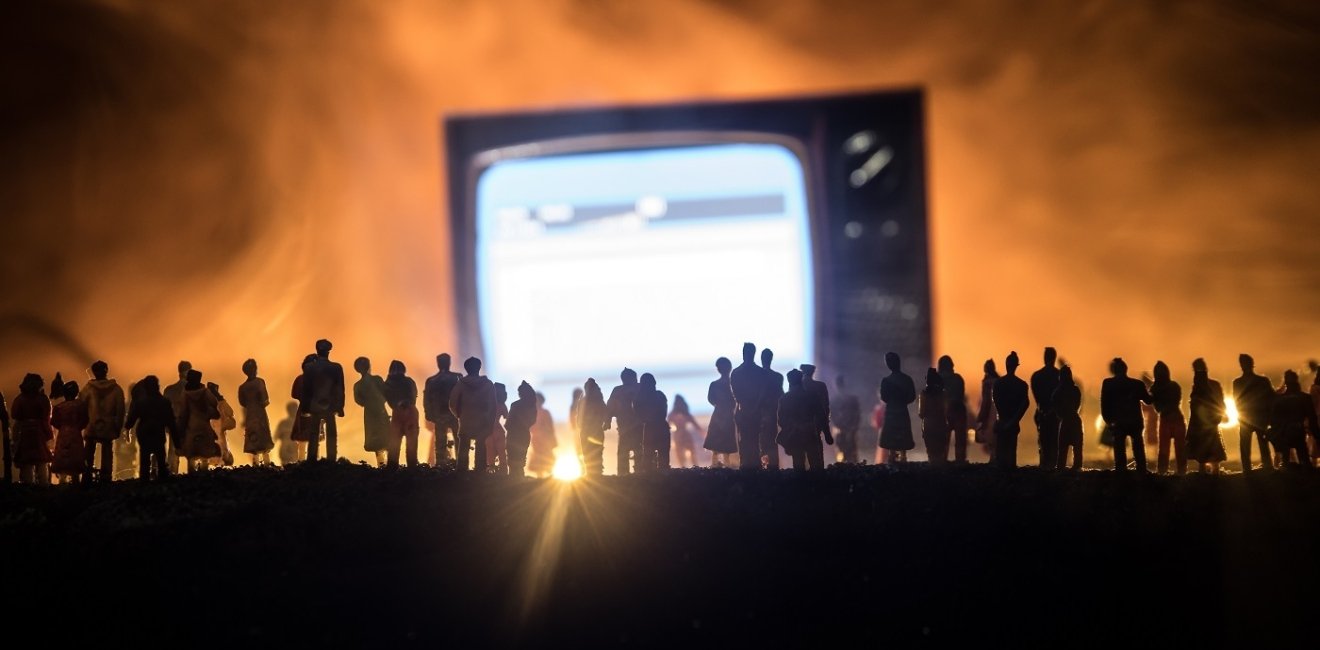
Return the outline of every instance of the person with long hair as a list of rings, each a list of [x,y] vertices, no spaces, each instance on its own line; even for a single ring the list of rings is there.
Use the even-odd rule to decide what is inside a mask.
[[[1187,453],[1189,458],[1196,462],[1198,470],[1203,473],[1208,469],[1211,474],[1219,474],[1220,465],[1227,457],[1219,429],[1219,425],[1227,420],[1223,390],[1219,382],[1209,378],[1207,364],[1203,359],[1197,358],[1192,365],[1194,373],[1190,399],[1190,417],[1187,430]]]
[[[682,395],[675,395],[673,406],[667,418],[673,432],[672,443],[675,459],[674,466],[681,467],[698,467],[696,451],[695,436],[704,436],[704,430],[692,415],[688,404]]]
[[[982,379],[978,412],[974,424],[975,433],[973,438],[977,444],[981,445],[983,450],[989,457],[991,464],[995,459],[995,442],[994,431],[998,418],[993,399],[993,389],[995,382],[1000,378],[994,359],[987,359],[982,366],[984,374]]]
[[[1182,476],[1186,470],[1186,422],[1181,408],[1182,394],[1181,386],[1171,379],[1169,367],[1162,361],[1157,361],[1153,369],[1153,379],[1150,389],[1152,404],[1157,414],[1158,442],[1157,473],[1163,475],[1168,468],[1170,447],[1172,444],[1175,463],[1174,474]]]
[[[184,394],[184,409],[181,427],[185,429],[183,447],[180,451],[187,461],[189,473],[207,470],[211,459],[221,457],[222,453],[217,434],[211,422],[221,417],[216,394],[202,383],[202,373],[195,369],[187,370]]]
[[[20,385],[20,393],[15,399],[11,408],[11,418],[13,422],[15,439],[14,450],[14,461],[21,484],[49,484],[49,464],[53,457],[49,445],[53,437],[51,426],[51,408],[50,400],[43,391],[44,381],[40,375],[28,373]]]
[[[61,484],[79,482],[86,470],[83,433],[90,422],[85,401],[78,397],[79,389],[77,383],[72,381],[66,383],[60,392],[65,400],[52,408],[51,426],[56,430],[55,449],[50,469],[51,474],[59,478]]]
[[[703,447],[712,452],[711,467],[717,468],[729,466],[729,455],[738,451],[734,417],[735,401],[730,388],[731,360],[721,356],[715,364],[719,377],[710,383],[708,390],[708,402],[714,408],[709,422]]]
[[[579,429],[579,449],[584,474],[597,477],[603,473],[604,433],[609,417],[609,412],[600,387],[593,378],[588,378],[583,387],[583,398],[578,402],[576,419]]]
[[[400,446],[404,447],[405,460],[408,467],[415,467],[418,463],[419,413],[417,407],[418,391],[416,382],[406,375],[406,368],[402,361],[394,360],[390,363],[388,374],[385,380],[385,395],[391,408],[391,433],[390,444],[387,455],[387,467],[397,468],[399,464]]]

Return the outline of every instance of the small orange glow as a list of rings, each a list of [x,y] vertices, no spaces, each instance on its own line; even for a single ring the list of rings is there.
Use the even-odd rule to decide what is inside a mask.
[[[582,477],[582,467],[580,462],[576,455],[571,453],[559,453],[551,473],[552,478],[561,481],[573,481]]]
[[[1226,421],[1220,425],[1220,428],[1227,428],[1239,426],[1238,413],[1234,398],[1225,398],[1225,413],[1227,417]]]

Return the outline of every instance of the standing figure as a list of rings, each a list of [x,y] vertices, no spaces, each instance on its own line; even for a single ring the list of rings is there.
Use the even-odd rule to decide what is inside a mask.
[[[712,405],[713,411],[708,425],[706,438],[702,446],[712,452],[712,468],[726,467],[729,463],[729,455],[738,451],[734,416],[735,402],[730,386],[731,360],[721,356],[715,363],[719,378],[711,382],[708,389],[708,403]]]
[[[557,439],[555,431],[553,415],[544,407],[545,395],[539,392],[535,395],[537,399],[537,417],[532,428],[532,439],[531,452],[528,463],[528,471],[534,475],[540,477],[549,476],[555,464],[555,451],[557,447]]]
[[[642,461],[638,464],[638,472],[644,472],[670,469],[670,459],[671,433],[667,418],[668,404],[667,396],[656,388],[656,381],[652,373],[644,373],[641,377],[637,394],[634,400],[633,408],[642,425],[643,447]]]
[[[954,363],[949,355],[940,356],[937,365],[939,374],[944,387],[944,397],[946,412],[946,421],[952,435],[954,448],[954,461],[961,464],[967,461],[968,426],[968,411],[965,382],[962,376],[954,371]]]
[[[299,442],[293,439],[294,430],[298,417],[298,402],[291,401],[286,404],[286,417],[277,424],[274,431],[274,437],[278,443],[277,454],[281,466],[287,466],[297,462],[299,455]]]
[[[626,475],[633,471],[630,459],[636,459],[639,463],[642,452],[642,424],[633,409],[634,400],[639,388],[636,371],[625,367],[620,374],[621,385],[613,389],[607,403],[608,414],[607,425],[612,419],[618,431],[617,475]]]
[[[354,402],[364,410],[364,449],[375,457],[377,467],[385,467],[387,463],[387,452],[391,447],[391,419],[386,407],[386,381],[379,376],[372,374],[370,360],[366,357],[359,357],[354,362],[354,368],[361,377],[353,386]]]
[[[252,465],[258,466],[271,464],[269,453],[274,447],[267,408],[269,404],[269,395],[264,380],[257,376],[258,368],[254,359],[249,359],[244,362],[242,369],[247,379],[238,389],[238,400],[244,414],[244,453],[250,454]]]
[[[1052,397],[1059,384],[1059,371],[1056,367],[1057,353],[1053,347],[1045,347],[1043,354],[1044,366],[1031,375],[1030,382],[1030,390],[1036,405],[1034,419],[1038,435],[1039,466],[1045,469],[1053,469],[1057,461],[1058,453],[1058,418],[1053,410]]]
[[[218,416],[212,419],[212,423],[220,449],[219,455],[213,459],[218,465],[229,466],[234,465],[234,458],[228,442],[228,432],[237,428],[237,423],[234,411],[232,407],[220,392],[218,384],[209,381],[207,388],[215,397]]]
[[[760,469],[762,464],[759,433],[762,413],[767,396],[771,391],[769,378],[764,370],[754,363],[756,348],[751,342],[743,344],[742,355],[743,362],[730,372],[730,388],[735,401],[734,418],[741,469]]]
[[[584,385],[583,397],[578,404],[576,419],[579,429],[579,448],[582,459],[583,473],[589,476],[598,476],[603,473],[604,429],[608,426],[609,412],[601,389],[594,378],[589,378]]]
[[[922,422],[922,435],[930,463],[934,465],[941,465],[948,462],[949,431],[943,384],[942,379],[935,368],[928,368],[925,387],[919,395],[918,406],[918,415]]]
[[[15,465],[18,469],[19,481],[26,484],[49,484],[48,468],[53,456],[48,445],[53,436],[51,426],[52,409],[50,400],[43,392],[44,382],[40,375],[30,373],[25,375],[11,409],[15,440],[13,446]]]
[[[1320,366],[1317,366],[1315,361],[1312,361],[1311,367],[1314,374],[1313,382],[1310,388],[1310,393],[1316,413],[1318,418],[1320,418]],[[1320,460],[1320,430],[1314,428],[1310,431],[1312,448],[1316,451],[1312,455],[1313,460]]]
[[[438,466],[442,457],[441,450],[446,464],[454,458],[451,449],[456,449],[459,443],[458,432],[458,419],[450,409],[450,395],[460,379],[460,374],[450,371],[451,359],[449,353],[441,353],[436,358],[438,372],[427,379],[423,391],[423,414],[433,433],[427,461],[433,466]]]
[[[1144,444],[1152,451],[1148,455],[1158,454],[1158,412],[1154,405],[1142,402],[1141,406],[1144,422]],[[1140,379],[1149,393],[1155,381],[1149,372],[1143,372]]]
[[[94,378],[87,382],[82,394],[87,406],[89,422],[85,435],[85,480],[90,481],[92,477],[93,464],[96,457],[96,447],[100,446],[99,482],[109,483],[113,474],[113,441],[120,436],[126,415],[125,395],[123,390],[114,379],[108,378],[108,365],[103,361],[97,361],[90,366]]]
[[[305,388],[309,369],[313,366],[317,358],[316,354],[309,354],[304,359],[301,366],[302,373],[292,383],[291,397],[297,401],[297,416],[294,420],[290,437],[297,445],[296,460],[300,462],[307,459],[308,442],[314,437],[319,439],[322,434],[318,426],[315,430],[311,425],[311,417],[309,412],[310,402]]]
[[[84,432],[89,424],[89,419],[86,402],[78,397],[79,389],[77,383],[70,381],[65,384],[59,393],[64,396],[64,400],[52,408],[51,425],[56,430],[55,449],[49,472],[60,478],[60,483],[78,483],[87,471],[84,444]]]
[[[3,393],[0,393],[0,433],[3,437],[3,482],[10,485],[13,481],[12,470],[11,423],[6,400],[5,399]]]
[[[570,439],[577,448],[576,455],[580,464],[584,462],[580,445],[581,435],[581,424],[579,420],[580,403],[584,396],[584,389],[580,387],[574,387],[571,394],[568,419],[570,430]]]
[[[304,372],[304,402],[312,432],[319,432],[324,423],[326,447],[326,459],[332,462],[337,461],[337,417],[344,417],[345,383],[342,366],[328,359],[333,344],[324,338],[315,343],[317,357]],[[318,457],[319,435],[310,435],[308,442],[308,461],[315,461]]]
[[[503,383],[496,382],[495,387],[496,403],[496,416],[491,434],[486,440],[487,456],[491,468],[496,474],[509,475],[508,458],[507,432],[505,426],[501,423],[501,419],[507,420],[508,412],[507,402],[508,398],[507,389]]]
[[[186,378],[188,371],[193,370],[190,361],[182,360],[177,364],[178,376],[178,381],[167,386],[162,391],[163,395],[171,404],[177,426],[182,429],[186,426],[183,417],[184,411]],[[180,436],[177,440],[173,436],[167,442],[167,462],[172,474],[177,474],[179,470],[179,461],[182,456],[180,447],[184,439]]]
[[[1173,448],[1175,464],[1175,475],[1185,475],[1186,465],[1185,441],[1186,437],[1186,422],[1181,408],[1182,396],[1181,386],[1170,379],[1170,368],[1162,361],[1157,361],[1153,369],[1154,376],[1150,389],[1153,408],[1157,411],[1158,443],[1157,472],[1162,475],[1167,471],[1171,443]]]
[[[406,367],[400,360],[393,360],[390,365],[384,391],[392,413],[390,422],[391,432],[387,456],[387,466],[392,469],[398,467],[401,443],[404,448],[405,458],[408,467],[415,467],[418,463],[419,414],[417,407],[418,390],[415,381],[406,375]]]
[[[825,383],[814,378],[816,367],[812,364],[801,364],[799,369],[802,374],[803,388],[814,401],[812,407],[813,412],[816,416],[817,442],[822,435],[833,446],[833,437],[831,431],[830,397],[828,387]]]
[[[995,441],[994,434],[998,419],[993,400],[993,387],[1000,377],[993,359],[987,359],[983,366],[984,373],[982,382],[978,412],[975,423],[975,442],[980,444],[989,457],[991,463],[995,463]]]
[[[480,474],[487,470],[487,452],[484,439],[492,432],[497,414],[496,398],[494,384],[489,378],[480,375],[481,361],[473,356],[464,361],[465,374],[451,391],[449,404],[450,410],[459,421],[459,442],[456,465],[458,471],[469,471],[468,463],[475,447],[474,469]]]
[[[1220,383],[1208,377],[1208,370],[1205,360],[1198,358],[1192,364],[1194,373],[1189,407],[1190,415],[1187,433],[1187,454],[1197,465],[1198,471],[1204,473],[1208,464],[1211,474],[1219,474],[1219,464],[1227,458],[1219,429],[1219,425],[1227,420],[1224,396]]]
[[[1055,467],[1059,469],[1067,468],[1068,453],[1071,448],[1073,454],[1073,462],[1071,467],[1072,471],[1080,471],[1082,466],[1083,427],[1081,417],[1081,389],[1074,379],[1071,367],[1065,363],[1060,369],[1059,384],[1052,397],[1053,410],[1059,421],[1058,441],[1058,456]]]
[[[696,451],[696,436],[704,436],[704,432],[690,412],[690,408],[682,395],[675,395],[673,407],[668,415],[667,419],[672,429],[672,439],[675,456],[677,460],[675,464],[680,468],[698,466]]]
[[[844,375],[839,375],[836,379],[837,392],[831,404],[831,419],[836,431],[834,438],[843,463],[854,464],[858,462],[858,434],[861,422],[861,407],[859,398],[847,391],[846,381]]]
[[[883,378],[880,384],[880,399],[885,408],[879,443],[880,447],[888,451],[888,462],[892,465],[906,461],[906,452],[915,447],[910,416],[908,407],[916,400],[916,390],[912,378],[901,371],[901,359],[897,353],[887,352],[885,356],[885,362],[890,374]]]
[[[1284,392],[1275,399],[1270,419],[1271,437],[1285,464],[1291,463],[1291,452],[1295,452],[1297,461],[1302,468],[1311,468],[1311,459],[1306,445],[1308,426],[1310,431],[1320,431],[1320,424],[1310,396],[1302,391],[1298,374],[1291,369],[1284,373],[1283,384]]]
[[[823,414],[819,396],[808,391],[804,384],[805,374],[799,370],[790,370],[788,374],[789,391],[779,400],[777,411],[778,432],[777,441],[790,456],[795,471],[824,471],[825,464],[820,425]],[[834,444],[833,437],[828,429],[824,432],[826,443]]]
[[[1239,440],[1242,469],[1244,473],[1252,471],[1251,446],[1253,436],[1256,438],[1262,461],[1261,470],[1273,470],[1273,461],[1265,433],[1268,429],[1269,419],[1275,396],[1275,391],[1269,380],[1263,376],[1254,373],[1254,360],[1249,354],[1240,354],[1239,359],[1242,375],[1232,382],[1233,393],[1239,421]]]
[[[760,463],[766,468],[776,470],[780,467],[779,447],[775,442],[777,434],[777,417],[778,401],[784,393],[784,376],[771,368],[774,353],[768,348],[764,348],[760,353],[761,367],[764,372],[766,392],[761,406],[761,420],[758,444],[761,454]]]
[[[152,479],[154,465],[156,480],[168,480],[171,474],[166,451],[167,434],[171,440],[179,434],[171,402],[161,394],[158,377],[149,374],[135,388],[133,400],[129,408],[125,426],[131,430],[135,425],[139,448],[139,479],[145,482]]]
[[[510,405],[506,422],[508,453],[508,476],[520,478],[525,476],[528,452],[531,442],[531,428],[537,419],[537,396],[535,390],[524,380],[517,388],[518,399]]]
[[[1120,358],[1114,358],[1110,365],[1111,376],[1102,382],[1100,406],[1102,418],[1113,435],[1115,467],[1119,471],[1126,471],[1126,439],[1131,439],[1138,472],[1147,472],[1143,435],[1144,417],[1141,407],[1142,403],[1151,403],[1152,399],[1145,385],[1141,380],[1127,376],[1128,365]]]
[[[207,469],[210,459],[222,456],[216,433],[212,426],[211,421],[219,418],[218,401],[214,393],[202,384],[202,373],[194,369],[187,372],[184,395],[185,399],[182,420],[178,423],[184,430],[184,443],[180,451],[187,461],[189,473]]]
[[[1006,373],[994,382],[992,397],[997,417],[994,433],[995,445],[995,459],[998,466],[1005,469],[1012,469],[1016,467],[1017,446],[1021,420],[1030,405],[1028,384],[1016,376],[1016,371],[1019,366],[1019,358],[1014,350],[1006,359]]]

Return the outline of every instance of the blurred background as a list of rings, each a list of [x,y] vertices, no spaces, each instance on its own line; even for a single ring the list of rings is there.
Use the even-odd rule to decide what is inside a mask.
[[[343,364],[366,354],[382,374],[390,358],[402,359],[419,382],[432,372],[436,352],[455,351],[440,122],[446,113],[781,96],[919,86],[927,90],[928,170],[936,353],[952,354],[973,387],[982,361],[1018,349],[1027,371],[1039,366],[1040,347],[1055,345],[1088,388],[1097,388],[1110,358],[1120,354],[1137,370],[1164,359],[1185,379],[1193,357],[1204,356],[1221,382],[1236,376],[1236,354],[1249,351],[1272,377],[1320,355],[1320,216],[1320,5],[1304,2],[835,2],[720,0],[613,1],[591,0],[388,2],[51,0],[0,6],[3,246],[0,262],[0,389],[11,396],[27,370],[82,379],[91,360],[104,357],[123,384],[152,372],[169,384],[178,359],[189,359],[232,398],[243,359],[257,358],[274,397],[273,415],[315,338],[330,337]],[[360,452],[351,436],[340,448]]]

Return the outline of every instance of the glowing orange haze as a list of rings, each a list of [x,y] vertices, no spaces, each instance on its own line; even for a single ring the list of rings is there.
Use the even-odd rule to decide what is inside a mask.
[[[1093,387],[1110,357],[1121,354],[1137,369],[1164,358],[1183,376],[1192,358],[1205,355],[1215,376],[1230,377],[1238,351],[1253,351],[1264,369],[1295,367],[1317,352],[1320,283],[1317,170],[1320,166],[1316,40],[1289,25],[1313,19],[1313,8],[1260,17],[1202,2],[1044,4],[960,2],[943,10],[787,2],[350,2],[306,4],[117,1],[55,4],[8,22],[7,42],[37,70],[5,73],[11,97],[31,97],[31,107],[13,109],[3,180],[8,194],[0,383],[12,393],[23,371],[77,371],[88,363],[14,315],[35,315],[66,330],[124,381],[151,372],[169,380],[175,361],[187,357],[233,393],[243,358],[257,357],[274,393],[282,396],[314,338],[329,337],[346,367],[357,354],[372,357],[378,372],[397,357],[420,379],[453,341],[439,120],[446,112],[781,95],[917,85],[928,88],[931,221],[938,351],[951,353],[969,377],[979,377],[980,361],[1016,348],[1033,368],[1043,345],[1053,344]]]

